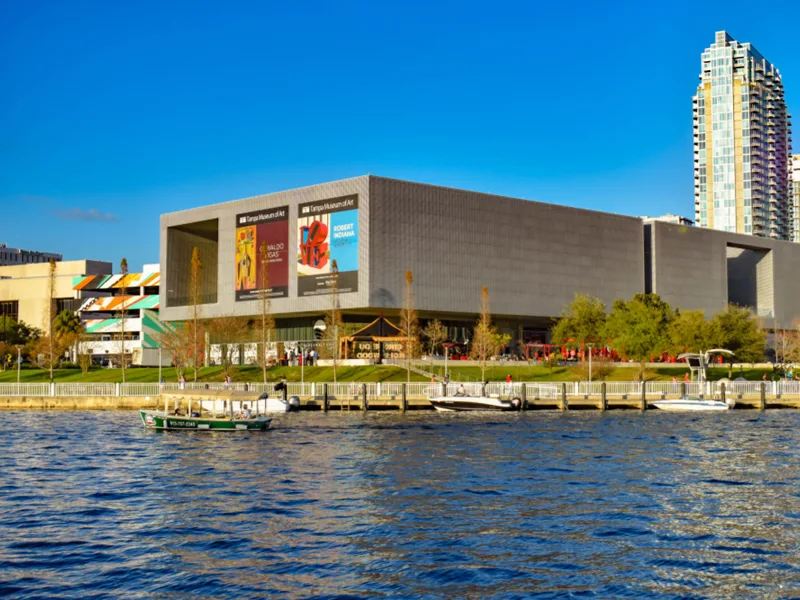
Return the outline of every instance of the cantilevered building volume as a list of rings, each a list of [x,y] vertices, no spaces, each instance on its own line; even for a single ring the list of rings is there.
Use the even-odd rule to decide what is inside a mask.
[[[790,118],[785,104],[783,84],[778,70],[749,43],[739,43],[725,32],[716,32],[715,42],[703,52],[699,87],[693,99],[694,131],[695,217],[698,226],[789,241],[792,237],[791,200],[787,168],[791,151]]]

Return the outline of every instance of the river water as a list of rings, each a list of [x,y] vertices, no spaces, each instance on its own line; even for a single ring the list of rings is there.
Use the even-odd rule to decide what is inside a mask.
[[[0,452],[0,596],[33,597],[415,597],[780,598],[800,595],[800,410],[687,414],[630,411],[469,415],[425,413],[303,413],[278,416],[267,433],[152,432],[143,430],[137,414],[126,412],[4,412]]]

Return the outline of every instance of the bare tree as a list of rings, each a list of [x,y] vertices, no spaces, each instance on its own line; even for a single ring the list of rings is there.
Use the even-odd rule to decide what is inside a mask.
[[[785,329],[780,327],[780,325],[776,323],[774,331],[774,340],[776,357],[776,361],[782,365],[790,363],[800,362],[800,330]]]
[[[324,320],[325,324],[325,330],[323,351],[332,361],[334,371],[333,373],[334,383],[337,383],[337,370],[340,350],[339,346],[340,332],[342,328],[342,319],[339,307],[338,276],[338,266],[336,260],[333,260],[331,264],[331,273],[330,304]]]
[[[795,329],[790,332],[791,338],[790,346],[786,354],[787,361],[796,364],[800,364],[800,324],[798,324]]]
[[[194,247],[192,252],[190,270],[190,299],[192,307],[192,358],[194,366],[194,381],[197,382],[198,366],[200,355],[200,325],[199,321],[202,287],[202,272],[203,266],[200,257],[198,248]]]
[[[92,365],[92,355],[88,353],[84,352],[77,355],[77,361],[83,375],[87,375]]]
[[[223,316],[208,320],[204,323],[204,327],[209,334],[210,338],[210,343],[220,345],[223,373],[228,376],[234,352],[237,348],[238,344],[245,341],[248,336],[249,328],[249,321],[247,318],[230,315],[223,315]]]
[[[413,359],[417,356],[419,347],[419,324],[418,315],[414,307],[414,296],[412,288],[413,280],[412,272],[408,270],[405,275],[404,307],[401,311],[401,329],[403,333],[403,346],[407,372],[407,379],[410,383],[411,364]]]
[[[178,378],[183,374],[188,365],[190,355],[192,351],[192,344],[191,333],[184,323],[173,325],[167,324],[166,331],[156,334],[155,336],[160,347],[166,352],[175,368]]]
[[[260,322],[261,348],[258,354],[258,363],[262,368],[263,382],[267,384],[267,372],[269,365],[267,349],[271,339],[272,332],[275,326],[275,322],[271,312],[271,302],[268,291],[269,289],[269,267],[268,246],[266,242],[262,242],[259,251],[259,264],[261,284],[260,295]]]
[[[481,310],[480,315],[474,330],[470,354],[472,359],[479,361],[481,369],[481,380],[485,382],[485,371],[489,360],[496,355],[499,347],[509,342],[510,336],[498,334],[491,321],[489,294],[488,289],[485,285],[481,291]]]
[[[428,323],[421,333],[428,341],[428,350],[431,355],[435,354],[437,349],[447,338],[447,330],[437,318]]]
[[[561,349],[557,347],[550,347],[545,353],[544,358],[544,362],[548,369],[549,377],[552,378],[553,370],[553,366],[558,364],[560,357]]]
[[[57,343],[56,336],[54,331],[56,314],[57,309],[55,295],[56,271],[56,262],[52,257],[49,261],[49,278],[48,283],[49,303],[48,326],[48,342],[47,346],[48,350],[48,365],[51,384],[54,380],[54,375],[53,371],[56,360],[57,352]]]
[[[128,264],[126,258],[123,257],[120,264],[120,271],[122,276],[120,280],[121,284],[120,293],[121,299],[119,315],[120,317],[120,360],[122,379],[122,383],[126,383],[126,367],[125,344],[125,328],[126,312],[125,307],[126,299],[126,278],[128,271]]]
[[[71,342],[70,339],[60,337],[52,333],[41,337],[26,344],[26,353],[31,361],[49,370],[50,374],[50,382],[54,382],[54,370],[62,359]]]

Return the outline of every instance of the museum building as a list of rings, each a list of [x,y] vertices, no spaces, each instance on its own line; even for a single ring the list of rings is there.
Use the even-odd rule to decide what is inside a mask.
[[[382,315],[395,322],[403,303],[406,271],[413,273],[414,304],[422,322],[436,317],[447,325],[450,338],[458,342],[468,341],[480,308],[482,286],[488,287],[493,321],[516,341],[545,342],[552,321],[578,292],[595,296],[610,306],[615,299],[630,299],[635,293],[654,292],[681,310],[704,310],[708,317],[731,302],[752,307],[766,327],[787,327],[800,321],[800,244],[594,211],[369,175],[164,214],[160,216],[161,318],[167,322],[191,317],[191,258],[196,247],[202,264],[199,295],[202,318],[259,315],[263,294],[270,298],[279,340],[311,340],[319,336],[320,323],[331,304],[332,281],[336,281],[338,304],[346,324],[345,334],[357,331]]]

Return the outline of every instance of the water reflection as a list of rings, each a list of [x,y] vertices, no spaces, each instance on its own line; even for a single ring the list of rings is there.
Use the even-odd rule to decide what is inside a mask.
[[[268,433],[144,432],[131,413],[5,413],[8,431],[2,439],[0,497],[0,561],[4,575],[0,592],[78,596],[124,589],[132,594],[293,595],[527,596],[536,593],[593,594],[602,597],[697,597],[786,596],[800,582],[798,465],[799,414],[789,411],[694,416],[653,412],[510,413],[490,416],[374,413],[280,415]]]

